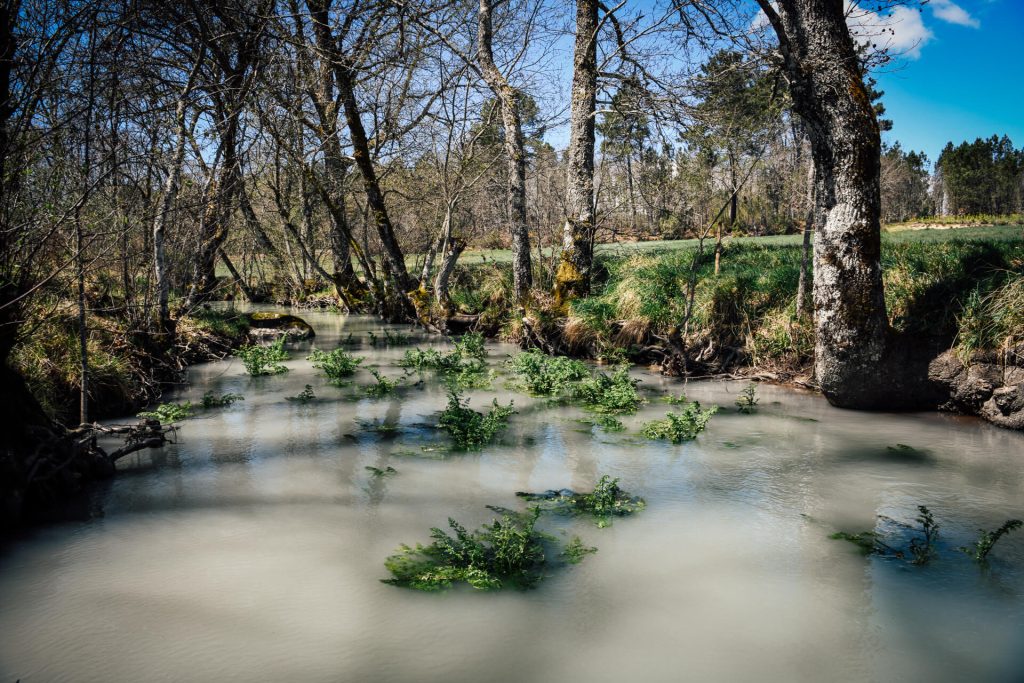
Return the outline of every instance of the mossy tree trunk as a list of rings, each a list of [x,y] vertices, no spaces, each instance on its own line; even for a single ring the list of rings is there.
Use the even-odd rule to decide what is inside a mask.
[[[884,368],[888,334],[880,259],[880,133],[872,103],[863,79],[863,69],[845,20],[843,3],[838,0],[778,0],[774,6],[767,0],[757,0],[777,35],[794,105],[810,137],[822,211],[814,244],[814,298],[816,334],[816,379],[829,402],[843,407],[870,408],[891,404],[890,381]]]
[[[477,60],[486,83],[498,99],[500,104],[504,137],[503,143],[508,166],[506,200],[512,246],[513,285],[515,299],[522,303],[532,284],[532,272],[526,208],[526,160],[518,94],[495,64],[493,57],[493,29],[492,24],[493,0],[480,0],[478,18],[478,47]]]
[[[577,10],[570,120],[569,125],[570,135],[567,155],[566,217],[563,232],[563,248],[555,281],[555,300],[560,303],[588,294],[590,289],[595,225],[594,187],[595,119],[597,87],[597,52],[598,0],[577,0]]]

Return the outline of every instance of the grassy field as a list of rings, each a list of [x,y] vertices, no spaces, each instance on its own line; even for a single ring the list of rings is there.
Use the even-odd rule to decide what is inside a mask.
[[[918,228],[903,226],[892,226],[883,231],[883,243],[930,243],[954,240],[983,241],[1010,241],[1024,239],[1024,228],[1018,225],[949,228]],[[651,254],[669,252],[697,246],[697,239],[663,240],[627,243],[598,244],[596,248],[597,254],[610,255]],[[483,262],[506,263],[511,261],[511,252],[505,248],[484,250],[466,250],[459,262],[464,265],[473,265]],[[765,246],[793,246],[801,244],[802,236],[798,234],[755,237],[744,237],[726,238],[726,244],[757,244]],[[547,256],[551,254],[550,248],[544,250]]]

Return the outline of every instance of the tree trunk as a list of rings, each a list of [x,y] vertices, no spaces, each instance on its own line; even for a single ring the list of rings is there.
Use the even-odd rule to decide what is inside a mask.
[[[875,408],[893,404],[893,381],[884,368],[888,333],[880,261],[880,132],[855,47],[845,22],[843,3],[836,0],[778,0],[775,7],[767,0],[757,0],[778,36],[795,109],[805,124],[810,137],[823,211],[814,242],[814,297],[816,320],[816,378],[828,401],[842,407]]]
[[[519,304],[523,302],[532,284],[532,272],[526,209],[526,162],[519,107],[518,95],[498,69],[493,60],[492,37],[492,18],[493,0],[480,0],[478,19],[478,59],[483,77],[500,102],[504,134],[504,145],[508,166],[507,206],[512,244],[514,295]]]
[[[805,223],[802,233],[802,246],[796,305],[796,314],[798,319],[805,319],[810,313],[808,295],[809,264],[811,245],[811,236],[815,227],[817,212],[817,202],[819,194],[815,188],[816,181],[813,163],[809,165],[807,183],[807,199],[808,205]]]
[[[563,249],[555,281],[555,300],[562,305],[572,299],[589,293],[593,260],[593,246],[595,225],[594,196],[595,117],[597,86],[597,52],[598,0],[577,0],[576,34],[569,129],[570,135],[567,153],[566,217],[563,232]]]
[[[441,308],[448,309],[450,304],[449,295],[450,278],[459,257],[466,247],[465,241],[458,238],[451,238],[446,241],[443,258],[436,277],[434,289],[435,300]]]

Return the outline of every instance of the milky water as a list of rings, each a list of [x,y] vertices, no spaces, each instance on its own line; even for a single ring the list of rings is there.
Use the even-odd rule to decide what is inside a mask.
[[[92,519],[39,529],[0,552],[0,681],[56,681],[1024,681],[1024,533],[1002,540],[985,570],[954,549],[1009,517],[1024,517],[1024,436],[951,416],[871,414],[833,410],[819,397],[761,385],[759,412],[748,417],[730,409],[743,383],[682,383],[637,370],[648,403],[622,433],[604,433],[579,421],[584,412],[512,393],[499,376],[492,389],[471,392],[473,407],[512,397],[519,412],[498,444],[480,453],[435,459],[422,448],[443,440],[430,427],[445,404],[445,390],[432,380],[383,399],[359,398],[359,386],[333,388],[305,360],[308,343],[294,348],[287,375],[250,379],[236,359],[192,368],[190,388],[168,398],[197,400],[206,391],[244,393],[245,401],[184,422],[175,445],[123,459],[118,477],[94,494]],[[621,487],[648,500],[645,511],[602,530],[585,520],[543,522],[552,534],[576,534],[600,550],[579,565],[555,571],[535,590],[485,593],[466,588],[430,595],[386,585],[383,560],[401,544],[428,540],[429,529],[453,517],[472,527],[491,519],[487,504],[521,508],[515,490],[589,489],[602,473],[621,478]],[[875,528],[877,514],[912,523],[918,504],[928,504],[942,526],[940,556],[926,567],[860,554],[852,544],[827,538],[833,531]],[[638,427],[670,409],[658,396],[681,393],[725,408],[696,441],[678,446],[642,440]],[[358,353],[393,377],[404,348],[374,349],[364,341],[382,326],[367,318],[305,313],[319,334],[311,346],[332,349],[348,333],[364,342]],[[311,384],[319,400],[305,405],[284,400]],[[372,422],[400,425],[395,439],[363,428]],[[365,467],[395,467],[397,476],[375,479]],[[513,347],[488,347],[496,368]],[[901,456],[886,449],[902,442],[919,453]],[[373,382],[362,370],[355,384]]]

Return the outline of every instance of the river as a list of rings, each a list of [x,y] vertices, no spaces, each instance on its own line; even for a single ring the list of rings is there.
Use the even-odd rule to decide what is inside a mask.
[[[360,387],[373,381],[363,369],[352,387],[333,387],[304,358],[310,347],[333,349],[348,335],[365,343],[355,352],[393,378],[405,347],[371,347],[367,334],[385,327],[371,318],[306,312],[317,339],[293,347],[287,375],[251,379],[236,359],[192,367],[189,385],[166,400],[198,400],[206,391],[241,393],[246,400],[184,420],[175,444],[120,460],[118,476],[93,493],[90,518],[42,527],[0,551],[0,681],[683,681],[1024,681],[1024,531],[1002,539],[983,568],[955,549],[1010,517],[1024,517],[1024,435],[949,415],[864,413],[833,409],[819,396],[762,384],[756,414],[740,415],[732,406],[744,383],[683,383],[637,369],[648,403],[615,434],[581,423],[584,411],[511,392],[499,376],[491,389],[470,391],[472,408],[512,398],[518,411],[499,443],[479,453],[443,457],[422,447],[444,441],[431,426],[446,403],[444,387],[431,379],[384,398],[363,397]],[[472,528],[493,518],[486,504],[521,508],[515,490],[590,489],[602,473],[618,477],[622,488],[647,500],[647,509],[601,530],[587,519],[544,523],[552,533],[577,534],[599,550],[578,565],[558,570],[532,591],[483,592],[464,587],[433,595],[386,585],[383,561],[401,543],[428,542],[429,529],[453,517]],[[863,556],[853,544],[829,539],[829,533],[877,528],[879,514],[913,525],[919,503],[929,506],[941,526],[938,557],[923,567],[891,557]],[[643,440],[639,425],[672,409],[658,397],[679,393],[723,408],[697,440],[679,445]],[[514,347],[489,344],[489,356],[497,370]],[[287,400],[308,383],[319,399],[305,404]],[[399,425],[395,436],[365,429],[374,422]],[[367,466],[397,469],[395,476],[373,477]],[[418,343],[445,345],[440,338],[423,337]]]

